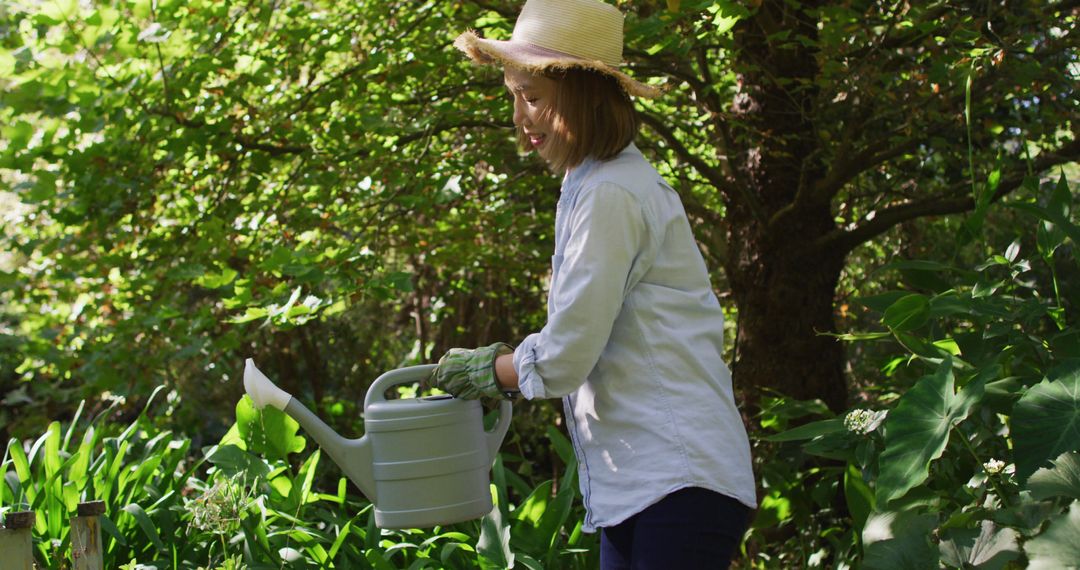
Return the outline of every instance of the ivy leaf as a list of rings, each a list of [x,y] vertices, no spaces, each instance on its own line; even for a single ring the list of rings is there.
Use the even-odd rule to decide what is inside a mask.
[[[1048,378],[1028,390],[1015,405],[1012,416],[1012,434],[1015,442],[1014,455],[1018,480],[1024,481],[1047,462],[1065,452],[1080,450],[1080,365],[1073,365],[1056,379]]]
[[[1025,548],[1029,561],[1028,570],[1058,570],[1064,568],[1075,568],[1080,556],[1080,543],[1077,539],[1080,534],[1080,502],[1072,502],[1068,512],[1052,519],[1045,532],[1025,543]]]
[[[941,455],[947,443],[951,427],[964,419],[984,392],[984,379],[971,381],[960,393],[955,393],[951,358],[945,358],[934,374],[924,377],[906,394],[902,397],[894,410],[889,413],[885,426],[885,450],[880,457],[880,477],[877,484],[877,504],[884,506],[926,480],[930,463]]]

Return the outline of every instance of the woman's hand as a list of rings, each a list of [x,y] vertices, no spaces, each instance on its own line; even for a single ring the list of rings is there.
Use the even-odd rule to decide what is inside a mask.
[[[464,399],[478,399],[482,397],[495,398],[505,398],[504,391],[497,378],[495,370],[495,360],[498,356],[512,354],[513,348],[502,342],[475,349],[452,348],[440,360],[438,365],[428,380],[430,384],[456,397]]]

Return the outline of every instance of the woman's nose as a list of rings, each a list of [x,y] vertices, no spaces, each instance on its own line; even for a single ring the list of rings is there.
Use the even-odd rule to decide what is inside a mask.
[[[515,126],[523,126],[526,116],[523,102],[520,97],[515,97],[513,103],[513,112],[512,121]]]

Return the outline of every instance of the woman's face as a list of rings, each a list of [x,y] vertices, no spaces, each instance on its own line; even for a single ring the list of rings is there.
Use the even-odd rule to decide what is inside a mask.
[[[532,148],[536,150],[540,157],[546,160],[550,159],[556,135],[552,125],[552,114],[548,111],[554,103],[557,84],[555,80],[539,75],[535,75],[525,71],[507,67],[504,71],[505,85],[513,101],[513,122],[525,135]]]

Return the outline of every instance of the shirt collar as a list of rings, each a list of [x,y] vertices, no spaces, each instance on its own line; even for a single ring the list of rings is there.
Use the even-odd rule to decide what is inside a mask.
[[[577,187],[600,162],[590,156],[585,158],[583,162],[575,167],[567,171],[564,177],[562,186],[563,190]],[[640,155],[640,151],[632,141],[618,154],[620,155],[630,153]]]

